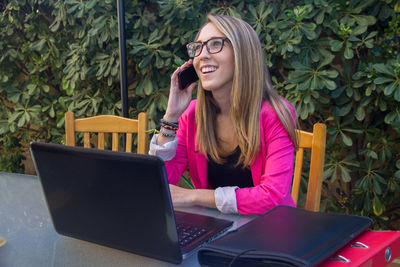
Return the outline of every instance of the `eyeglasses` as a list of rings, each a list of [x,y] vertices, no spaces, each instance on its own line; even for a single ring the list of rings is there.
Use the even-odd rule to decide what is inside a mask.
[[[190,58],[198,57],[201,53],[204,45],[206,45],[208,53],[213,54],[219,53],[222,49],[224,45],[224,41],[228,41],[230,40],[226,37],[214,37],[204,42],[193,42],[186,45],[188,54]]]

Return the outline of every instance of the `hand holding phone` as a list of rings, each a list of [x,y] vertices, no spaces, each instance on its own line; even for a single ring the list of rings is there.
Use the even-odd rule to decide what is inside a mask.
[[[193,65],[189,66],[191,67],[186,68],[178,73],[179,88],[180,90],[184,90],[186,88],[191,84],[199,79]]]

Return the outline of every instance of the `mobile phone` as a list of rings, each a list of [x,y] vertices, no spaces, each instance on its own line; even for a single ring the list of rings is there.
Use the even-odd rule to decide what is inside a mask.
[[[182,90],[183,90],[191,84],[199,79],[193,65],[191,65],[191,66],[183,70],[178,73],[179,89]]]

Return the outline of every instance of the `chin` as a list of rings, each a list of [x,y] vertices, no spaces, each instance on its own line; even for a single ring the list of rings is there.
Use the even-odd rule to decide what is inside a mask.
[[[213,91],[215,88],[216,87],[209,83],[202,83],[201,85],[204,90],[207,91]]]

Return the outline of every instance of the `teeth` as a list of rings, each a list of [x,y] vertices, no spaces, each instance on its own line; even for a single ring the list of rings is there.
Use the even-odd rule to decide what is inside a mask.
[[[214,66],[206,66],[208,67],[203,67],[202,69],[202,73],[206,73],[215,71],[217,68]]]

